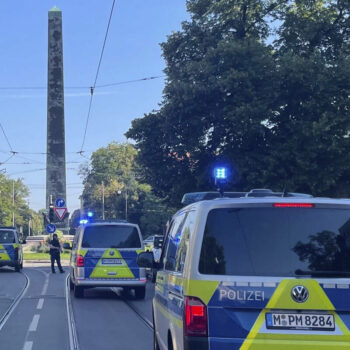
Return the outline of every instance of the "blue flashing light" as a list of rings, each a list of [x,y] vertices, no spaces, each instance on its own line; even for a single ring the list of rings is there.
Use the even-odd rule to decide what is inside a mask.
[[[88,220],[86,219],[82,219],[78,222],[83,225],[88,223]]]
[[[94,216],[94,213],[90,211],[88,213],[87,211],[87,216],[91,218],[92,217]]]
[[[215,179],[222,180],[226,180],[228,176],[228,173],[227,168],[223,167],[218,167],[214,168],[214,175]]]

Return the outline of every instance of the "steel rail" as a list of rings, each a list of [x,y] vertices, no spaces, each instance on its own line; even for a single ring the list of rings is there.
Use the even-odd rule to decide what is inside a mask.
[[[66,280],[65,292],[66,298],[66,305],[68,321],[69,334],[70,350],[80,350],[79,345],[76,328],[71,300],[70,293],[70,274],[68,274]]]
[[[19,303],[23,298],[29,287],[30,283],[29,277],[28,277],[26,273],[22,272],[20,273],[26,278],[26,282],[24,287],[23,288],[10,305],[8,309],[5,312],[0,318],[0,331],[1,331],[7,322],[11,315],[14,311]]]
[[[152,330],[154,329],[153,324],[153,322],[152,322],[142,315],[142,313],[131,303],[123,296],[121,297],[124,302],[138,317],[144,324]],[[118,289],[116,288],[111,288],[113,292],[119,296]]]

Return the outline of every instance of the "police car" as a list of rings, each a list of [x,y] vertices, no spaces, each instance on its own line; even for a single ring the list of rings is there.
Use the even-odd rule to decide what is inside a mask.
[[[22,247],[21,243],[25,243],[25,241],[20,241],[18,232],[15,227],[0,227],[0,266],[7,266],[14,267],[15,271],[18,272],[23,268],[23,254]]]
[[[144,268],[140,268],[137,264],[137,257],[140,252],[144,251],[144,247],[140,230],[138,225],[122,221],[103,221],[90,223],[86,222],[78,228],[71,248],[66,243],[63,248],[72,250],[70,261],[70,286],[74,291],[74,297],[83,297],[85,288],[100,287],[123,287],[129,289],[134,289],[136,298],[141,299],[145,297],[146,276]]]
[[[252,350],[337,349],[350,349],[350,199],[316,198],[302,194],[277,193],[267,190],[253,190],[248,193],[231,193],[229,198],[205,199],[206,194],[176,213],[173,217],[167,233],[160,263],[155,263],[151,251],[139,254],[138,265],[158,268],[153,303],[154,333],[154,349],[185,350],[193,349],[204,350],[248,349]]]

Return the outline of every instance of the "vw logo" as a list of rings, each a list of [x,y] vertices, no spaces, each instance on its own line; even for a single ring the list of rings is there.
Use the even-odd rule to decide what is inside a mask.
[[[112,257],[113,255],[114,257],[115,253],[114,251],[110,251],[109,253]]]
[[[296,285],[298,286],[293,287],[291,291],[291,296],[294,301],[298,303],[302,303],[306,301],[307,300],[309,296],[309,292],[307,288],[301,285]]]

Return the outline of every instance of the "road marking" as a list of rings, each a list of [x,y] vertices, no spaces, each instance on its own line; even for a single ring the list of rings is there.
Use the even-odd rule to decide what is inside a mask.
[[[33,317],[33,319],[31,323],[29,328],[29,332],[33,332],[37,330],[38,324],[40,317],[40,315],[39,314],[35,314]]]
[[[39,310],[43,308],[44,299],[42,298],[40,298],[37,305],[37,309]]]
[[[49,274],[47,274],[46,277],[43,287],[41,294],[41,295],[45,295],[47,291],[49,283]]]
[[[33,342],[31,341],[26,341],[24,345],[23,350],[31,350],[33,345]]]

